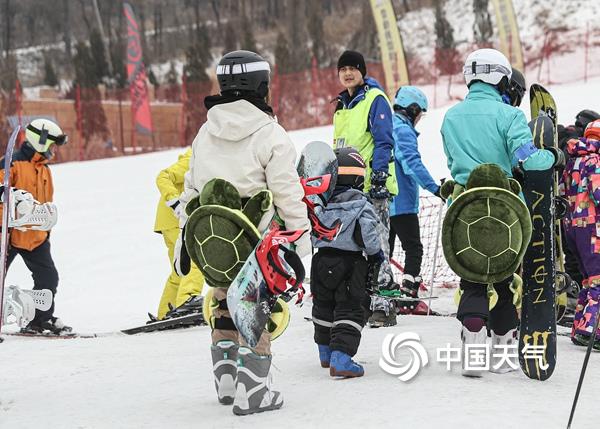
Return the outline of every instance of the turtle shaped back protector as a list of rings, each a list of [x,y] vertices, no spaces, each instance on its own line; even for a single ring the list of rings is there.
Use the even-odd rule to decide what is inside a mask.
[[[216,178],[207,183],[198,197],[188,203],[186,210],[189,216],[185,229],[185,244],[191,259],[203,274],[208,284],[213,287],[228,287],[236,276],[261,238],[261,234],[257,228],[264,214],[271,209],[273,202],[271,191],[265,190],[260,191],[247,200],[244,205],[237,189],[230,183],[225,180]]]
[[[472,171],[464,188],[452,181],[446,182],[442,189],[442,196],[446,198],[452,195],[452,203],[447,211],[442,228],[442,245],[446,261],[452,270],[463,279],[478,283],[494,283],[505,279],[514,273],[520,264],[531,238],[532,226],[528,208],[519,196],[521,189],[519,183],[505,174],[496,164],[482,164]]]

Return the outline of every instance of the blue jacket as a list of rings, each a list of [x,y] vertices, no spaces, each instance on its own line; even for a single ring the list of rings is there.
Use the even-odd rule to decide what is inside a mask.
[[[374,148],[372,164],[372,170],[388,172],[388,165],[391,160],[391,155],[394,145],[392,119],[392,112],[389,102],[382,96],[377,96],[373,102],[370,109],[368,119],[368,129],[373,136],[374,144]],[[365,98],[365,86],[357,89],[352,99],[347,90],[339,94],[338,100],[342,107],[346,109],[351,109],[357,104]],[[374,79],[370,77],[365,77],[365,85],[371,87],[375,87],[383,90],[380,84]]]
[[[398,184],[399,194],[394,197],[390,207],[390,216],[405,214],[409,214],[418,213],[419,207],[419,186],[427,190],[433,194],[438,191],[439,186],[432,177],[422,162],[418,147],[418,133],[409,119],[400,113],[395,113],[393,119],[395,171]]]
[[[546,170],[554,164],[554,155],[546,150],[539,150],[533,145],[531,132],[524,114],[521,110],[504,103],[498,91],[491,85],[481,82],[472,83],[466,99],[449,109],[445,115],[441,130],[448,167],[454,180],[464,186],[470,173],[477,166],[484,163],[496,163],[508,176],[512,178],[512,167],[521,162],[524,170]]]

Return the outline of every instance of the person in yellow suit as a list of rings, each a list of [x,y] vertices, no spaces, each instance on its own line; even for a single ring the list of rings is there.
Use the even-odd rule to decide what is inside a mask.
[[[184,186],[184,176],[189,168],[189,161],[193,150],[189,148],[186,152],[180,155],[178,161],[170,166],[160,171],[155,181],[161,195],[157,209],[154,231],[163,235],[168,251],[171,272],[166,282],[162,296],[160,300],[157,317],[159,320],[164,318],[169,309],[169,303],[175,308],[180,306],[191,297],[201,293],[204,282],[204,277],[192,261],[190,273],[180,278],[173,268],[174,247],[180,232],[178,220],[176,213],[184,208],[179,205],[179,198]]]

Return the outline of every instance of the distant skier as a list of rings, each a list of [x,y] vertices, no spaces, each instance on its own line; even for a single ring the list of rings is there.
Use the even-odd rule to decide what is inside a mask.
[[[419,210],[419,187],[426,189],[431,193],[441,198],[439,193],[440,188],[422,162],[418,147],[418,133],[415,128],[429,106],[426,96],[419,88],[412,86],[405,86],[398,89],[396,94],[393,107],[395,173],[400,192],[394,197],[390,207],[390,235],[389,244],[391,257],[394,247],[396,235],[400,240],[402,247],[405,252],[404,270],[402,282],[399,286],[399,297],[417,298],[419,287],[422,281],[420,274],[423,254],[423,246],[421,240],[418,214]],[[399,301],[400,312],[410,313],[420,302],[412,300],[403,302]]]
[[[338,219],[342,221],[342,229],[334,241],[328,242],[313,238],[314,247],[319,250],[313,255],[311,271],[311,290],[313,297],[312,319],[314,324],[314,339],[318,346],[321,367],[330,369],[330,376],[359,377],[365,373],[363,367],[352,360],[358,349],[361,337],[361,331],[365,323],[365,315],[371,305],[366,289],[368,262],[380,263],[384,260],[380,240],[376,230],[378,221],[374,208],[363,193],[366,165],[356,148],[340,148],[335,151],[339,166],[336,186],[332,196],[327,205],[316,212],[320,220],[325,224],[331,224]]]
[[[583,277],[582,288],[578,297],[571,336],[572,341],[576,344],[587,344],[592,338],[596,348],[600,348],[600,332],[592,333],[598,313],[600,298],[600,237],[598,233],[597,226],[600,221],[600,119],[588,124],[582,138],[568,140],[566,147],[569,157],[562,178],[565,194],[568,199],[570,209],[568,215],[563,221],[565,228],[568,245],[576,257]]]
[[[367,74],[366,64],[362,55],[355,51],[344,51],[338,60],[337,66],[339,80],[345,90],[339,94],[333,122],[334,126],[334,148],[353,147],[360,153],[367,165],[364,189],[371,199],[380,220],[378,231],[385,256],[378,279],[378,288],[383,289],[395,288],[389,258],[388,242],[389,238],[389,200],[399,192],[394,172],[393,151],[394,145],[391,107],[388,99],[379,83]],[[396,310],[388,301],[374,294],[372,304],[373,314],[368,324],[375,326],[391,326],[396,324]]]
[[[157,316],[159,320],[164,318],[170,310],[170,305],[174,308],[178,308],[191,298],[200,295],[204,282],[204,277],[192,261],[190,272],[182,278],[175,271],[173,265],[174,248],[180,231],[177,213],[181,213],[183,207],[178,199],[184,188],[184,176],[189,168],[189,161],[193,150],[190,148],[180,155],[177,162],[160,171],[156,179],[156,184],[161,195],[157,207],[154,231],[162,235],[168,250],[171,272],[164,287],[163,293],[160,300]]]
[[[532,134],[522,111],[512,106],[513,101],[509,92],[512,69],[510,63],[502,53],[493,49],[481,49],[473,52],[467,57],[463,72],[469,91],[466,99],[448,110],[444,118],[441,130],[448,167],[457,185],[464,186],[469,175],[476,166],[485,163],[496,163],[508,177],[512,177],[512,167],[518,164],[525,170],[544,170],[552,167],[557,160],[564,159],[559,153],[537,149],[532,142]],[[496,304],[490,311],[485,285],[461,279],[460,283],[461,295],[457,315],[463,326],[461,335],[464,346],[470,344],[485,344],[487,335],[486,323],[492,331],[492,343],[498,345],[514,344],[517,332],[518,318],[511,287],[513,275],[493,285],[499,298]],[[513,369],[505,363],[494,371],[505,372]],[[470,373],[463,371],[467,375],[482,375]]]
[[[274,206],[287,229],[311,231],[306,206],[302,201],[304,194],[295,166],[296,150],[285,130],[277,123],[272,108],[268,105],[269,95],[270,66],[259,54],[247,51],[234,51],[223,56],[217,67],[216,73],[220,88],[220,95],[206,97],[204,103],[208,110],[206,123],[202,125],[193,143],[189,170],[185,176],[184,191],[180,198],[182,208],[203,190],[205,184],[215,178],[223,179],[235,186],[244,201],[260,190],[269,189],[272,193]],[[214,296],[218,304],[213,314],[215,318],[211,347],[215,383],[220,403],[233,405],[234,414],[249,414],[281,408],[283,401],[282,394],[271,389],[271,365],[270,334],[265,330],[256,348],[250,349],[242,344],[227,307],[227,287],[214,287]],[[311,252],[309,234],[305,233],[297,243],[296,251],[301,257]],[[263,233],[273,214],[272,210],[264,215],[259,227]],[[179,226],[184,226],[187,216],[183,210]],[[181,249],[181,238],[176,248]],[[216,228],[212,233],[218,235]]]
[[[26,140],[18,151],[13,154],[10,175],[12,186],[31,193],[32,197],[40,203],[48,203],[53,201],[53,194],[54,188],[50,169],[47,164],[53,156],[56,145],[62,145],[67,143],[67,137],[56,123],[47,119],[35,119],[28,124],[25,130]],[[49,230],[28,230],[24,231],[13,229],[10,235],[10,246],[7,258],[7,263],[9,267],[18,254],[22,257],[27,267],[31,272],[34,284],[33,290],[48,289],[56,296],[59,277],[51,255],[51,248],[49,238],[50,234]],[[21,332],[34,334],[47,333],[58,335],[70,333],[72,328],[64,324],[61,319],[54,316],[54,297],[53,302],[49,310],[44,311],[38,310],[34,319],[25,327]],[[0,173],[0,180],[4,179],[4,169]],[[0,161],[2,168],[4,164],[4,160]]]

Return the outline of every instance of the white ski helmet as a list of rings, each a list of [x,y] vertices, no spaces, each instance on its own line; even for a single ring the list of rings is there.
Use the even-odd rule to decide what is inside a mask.
[[[54,143],[61,145],[65,144],[68,140],[68,138],[63,132],[61,128],[54,122],[50,120],[42,118],[38,118],[30,122],[27,126],[25,131],[26,139],[37,152],[43,153],[47,152],[50,146]]]
[[[506,75],[507,81],[511,79],[512,71],[510,63],[504,54],[497,50],[493,49],[480,49],[473,52],[467,57],[463,70],[465,81],[468,87],[475,81],[481,81],[493,85],[498,85],[501,81]]]

